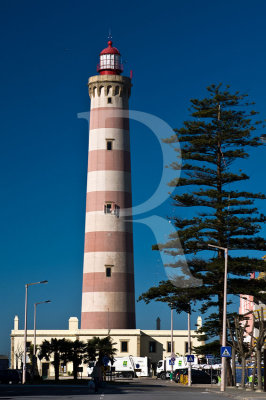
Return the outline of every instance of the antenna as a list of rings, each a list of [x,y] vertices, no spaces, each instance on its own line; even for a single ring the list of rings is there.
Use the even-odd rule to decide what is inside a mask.
[[[111,28],[109,28],[108,39],[111,40],[112,39]]]

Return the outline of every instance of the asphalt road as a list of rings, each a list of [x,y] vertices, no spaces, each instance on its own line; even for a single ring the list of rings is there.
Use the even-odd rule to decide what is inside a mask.
[[[68,399],[77,400],[83,400],[89,398],[93,400],[116,400],[120,398],[124,400],[158,400],[162,399],[189,400],[215,400],[225,398],[222,395],[208,392],[204,387],[185,388],[173,383],[162,383],[162,381],[150,380],[134,380],[128,383],[122,383],[115,385],[108,385],[99,389],[99,393],[96,394],[83,385],[41,385],[36,386],[30,385],[0,385],[0,400],[25,399],[33,400],[38,399],[47,400],[45,399],[54,400]]]

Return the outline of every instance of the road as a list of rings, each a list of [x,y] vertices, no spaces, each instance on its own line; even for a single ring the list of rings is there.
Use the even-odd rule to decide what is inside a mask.
[[[88,389],[88,387],[83,385],[40,385],[36,386],[30,385],[0,385],[0,400],[26,399],[33,400],[37,399],[46,400],[46,399],[53,400],[69,399],[76,400],[82,400],[90,398],[92,400],[119,400],[119,398],[126,400],[158,400],[162,399],[177,400],[213,400],[225,398],[220,393],[210,393],[203,387],[186,388],[170,382],[165,383],[159,380],[144,379],[142,380],[134,380],[130,382],[124,382],[114,385],[109,384],[104,387],[99,389],[99,393],[96,394]]]

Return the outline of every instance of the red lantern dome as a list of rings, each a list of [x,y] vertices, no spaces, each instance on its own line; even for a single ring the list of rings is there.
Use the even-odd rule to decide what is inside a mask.
[[[100,54],[100,63],[97,67],[97,71],[102,75],[119,75],[123,71],[123,67],[120,60],[121,58],[120,51],[119,53],[118,49],[112,46],[112,41],[108,41],[108,47],[102,50]]]

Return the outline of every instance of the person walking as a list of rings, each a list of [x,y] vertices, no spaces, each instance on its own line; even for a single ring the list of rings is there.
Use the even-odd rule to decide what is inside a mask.
[[[91,376],[92,376],[94,382],[95,388],[95,393],[99,392],[98,391],[102,376],[102,373],[101,368],[99,362],[97,362],[93,369]]]

